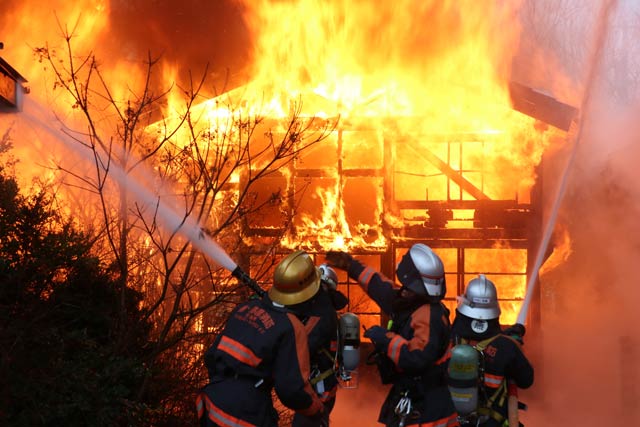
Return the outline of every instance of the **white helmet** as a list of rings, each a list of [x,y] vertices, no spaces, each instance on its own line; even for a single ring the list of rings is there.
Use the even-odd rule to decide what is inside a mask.
[[[446,285],[444,267],[441,260],[427,245],[419,243],[412,246],[403,257],[396,270],[396,275],[403,286],[418,294],[441,298],[445,296],[446,292]]]
[[[457,310],[464,315],[477,320],[489,320],[499,318],[501,312],[497,297],[497,291],[493,282],[488,279],[482,273],[479,276],[469,281],[464,295],[459,297]]]
[[[318,268],[320,272],[321,283],[327,288],[335,290],[337,288],[338,278],[336,271],[327,264],[321,264]]]

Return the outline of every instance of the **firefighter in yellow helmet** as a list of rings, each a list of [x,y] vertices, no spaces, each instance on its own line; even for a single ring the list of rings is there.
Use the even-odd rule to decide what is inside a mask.
[[[235,426],[278,427],[278,415],[273,405],[271,393],[273,389],[284,406],[310,417],[322,417],[324,409],[322,403],[309,383],[310,371],[307,335],[303,323],[299,320],[300,312],[294,313],[289,307],[298,306],[311,299],[320,289],[320,275],[309,255],[302,251],[296,251],[283,259],[276,267],[274,275],[274,284],[262,298],[249,300],[238,305],[232,312],[223,329],[205,355],[205,362],[209,375],[209,384],[203,388],[196,402],[201,426]]]

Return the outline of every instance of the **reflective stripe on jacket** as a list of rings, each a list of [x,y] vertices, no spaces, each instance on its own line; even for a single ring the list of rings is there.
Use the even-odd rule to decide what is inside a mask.
[[[399,296],[398,288],[386,277],[356,260],[353,260],[348,271],[349,277],[358,281],[362,288],[381,310],[392,318],[393,326],[387,336],[389,340],[385,353],[392,362],[398,374],[380,411],[379,422],[389,425],[397,425],[397,419],[394,410],[399,395],[409,388],[413,394],[411,396],[415,417],[405,419],[406,426],[459,426],[455,411],[447,386],[444,380],[444,370],[450,339],[450,327],[447,307],[438,302],[424,302],[402,309],[395,303]]]
[[[215,415],[218,424],[223,420],[233,426],[277,426],[277,420],[271,399],[271,391],[273,387],[281,402],[290,409],[311,415],[318,413],[323,405],[309,383],[309,355],[307,335],[303,325],[295,315],[284,307],[275,306],[266,295],[262,300],[250,300],[238,305],[231,314],[223,330],[205,354],[205,363],[209,373],[210,382],[204,390],[210,402],[209,416]]]

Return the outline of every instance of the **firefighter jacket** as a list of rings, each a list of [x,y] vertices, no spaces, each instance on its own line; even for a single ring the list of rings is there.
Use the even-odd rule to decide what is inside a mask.
[[[307,337],[303,325],[293,312],[284,307],[275,305],[266,295],[261,299],[252,299],[237,306],[231,314],[225,326],[205,355],[205,361],[210,381],[198,398],[197,405],[200,419],[206,421],[201,425],[231,427],[242,426],[277,427],[277,414],[273,406],[271,392],[273,388],[283,405],[310,416],[322,413],[322,404],[309,384],[309,357]]]
[[[338,309],[342,309],[348,301],[339,291],[325,289],[321,287],[316,295],[310,300],[297,306],[292,306],[291,310],[298,313],[307,333],[310,357],[312,383],[323,401],[327,401],[335,396],[338,383],[335,373],[338,341]]]
[[[378,421],[388,426],[398,426],[399,416],[394,412],[405,392],[411,400],[412,411],[404,420],[404,426],[439,427],[458,426],[457,416],[445,381],[445,370],[447,351],[450,341],[450,327],[447,307],[437,301],[420,298],[407,299],[400,296],[399,288],[379,273],[353,259],[348,270],[349,276],[356,280],[373,301],[391,318],[392,324],[378,357],[382,380],[393,384],[381,409]],[[376,347],[380,349],[380,343],[376,343]]]
[[[336,375],[336,358],[338,342],[338,318],[337,309],[343,308],[348,301],[340,292],[332,289],[328,290],[321,286],[317,294],[309,301],[290,307],[293,312],[298,313],[307,333],[310,357],[311,381],[313,387],[325,406],[325,419],[334,407],[338,383]],[[313,420],[301,413],[295,413],[293,423],[293,427],[321,425],[321,421],[315,416]]]
[[[485,399],[492,400],[489,409],[482,412],[489,412],[489,419],[480,425],[484,427],[500,427],[508,416],[508,394],[517,395],[517,388],[525,389],[530,387],[534,381],[534,369],[522,350],[520,342],[510,336],[502,334],[498,319],[489,320],[484,327],[479,329],[478,322],[456,311],[456,316],[452,326],[452,344],[463,342],[473,345],[490,340],[482,351],[483,357],[484,380],[481,389]]]

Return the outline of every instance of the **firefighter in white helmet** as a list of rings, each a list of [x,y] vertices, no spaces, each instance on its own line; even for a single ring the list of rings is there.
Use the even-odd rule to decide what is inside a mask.
[[[520,325],[510,329],[518,331],[520,335],[515,337],[502,331],[499,321],[501,311],[495,284],[484,275],[480,274],[468,282],[464,295],[459,296],[455,319],[452,326],[452,342],[451,359],[449,363],[449,377],[448,381],[454,403],[458,412],[461,425],[492,427],[503,426],[511,414],[511,421],[517,418],[517,388],[529,388],[534,382],[534,369],[521,349],[524,326]],[[465,372],[459,377],[468,379],[470,365],[465,365],[464,358],[470,356],[474,357],[473,369],[477,369],[477,378],[465,385],[457,377],[457,370],[462,367]],[[516,402],[509,408],[509,400]]]
[[[396,275],[402,286],[398,286],[381,274],[344,252],[328,252],[326,258],[330,265],[347,271],[349,276],[358,282],[363,289],[390,318],[389,327],[373,326],[366,330],[365,337],[371,339],[376,349],[374,355],[383,383],[392,385],[379,414],[378,421],[388,426],[459,426],[446,382],[445,371],[447,352],[450,342],[449,310],[441,302],[446,292],[446,283],[443,262],[426,244],[414,244],[405,254],[397,266]]]
[[[305,327],[300,320],[300,304],[313,298],[320,288],[320,274],[309,255],[303,251],[296,251],[283,259],[276,267],[274,274],[274,284],[262,298],[248,300],[235,307],[223,329],[205,355],[205,362],[209,375],[209,384],[203,388],[196,401],[200,425],[204,427],[221,426],[243,426],[278,427],[278,415],[272,403],[272,390],[276,393],[283,405],[306,416],[321,419],[324,411],[323,405],[310,383],[308,343]],[[299,309],[294,313],[291,309],[294,305]]]

